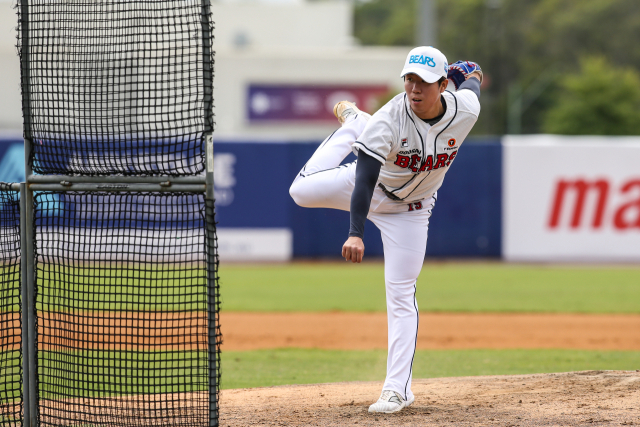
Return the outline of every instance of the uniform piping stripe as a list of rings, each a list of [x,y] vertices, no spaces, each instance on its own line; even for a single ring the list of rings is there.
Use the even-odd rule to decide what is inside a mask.
[[[457,116],[458,109],[458,105],[457,98],[450,91],[446,91],[448,92],[452,95],[455,102],[455,110],[454,115],[450,121],[440,133],[435,137],[434,142],[434,157],[435,155],[434,160],[436,159],[437,155],[437,140],[440,135],[448,128],[455,119]]]
[[[379,161],[384,165],[386,161],[386,158],[380,154],[370,149],[360,142],[359,141],[355,141],[353,145],[355,146],[357,145],[359,149],[363,149],[366,153],[375,158]]]
[[[420,160],[424,161],[424,155],[426,155],[426,148],[424,140],[415,122],[411,116],[407,108],[407,102],[408,102],[407,98],[408,98],[406,94],[404,96],[406,102],[405,103],[404,102],[405,112],[407,116],[412,122],[413,123],[416,130],[416,132],[420,138],[423,150],[423,158]]]
[[[348,163],[336,167],[318,171],[306,174],[303,174],[301,171],[299,175],[303,177],[307,177],[312,175],[328,171],[341,168],[343,167],[347,167],[350,163]]]
[[[455,110],[454,115],[452,118],[442,131],[440,131],[434,140],[434,162],[437,157],[437,140],[440,135],[448,128],[455,119],[457,115],[458,109],[458,104],[457,99],[454,95],[453,97],[455,102]],[[429,174],[422,179],[419,184],[415,186],[411,192],[405,197],[405,199],[409,197],[417,188],[419,188],[423,181],[430,175],[431,171],[429,171]],[[450,93],[452,92],[446,91]],[[415,126],[415,121],[414,124]]]
[[[416,313],[417,318],[416,323],[416,333],[414,341],[414,349],[411,361],[410,370],[405,386],[405,390],[404,394],[405,402],[407,399],[407,390],[408,384],[412,374],[412,369],[417,345],[417,341],[419,322],[419,312],[417,307],[416,300],[417,287],[414,282],[414,306]]]
[[[337,129],[331,134],[322,142],[318,148],[318,149],[324,146],[333,136],[337,131]],[[303,167],[300,174],[302,176],[306,176],[301,173],[306,169],[306,168],[308,164],[308,161]]]

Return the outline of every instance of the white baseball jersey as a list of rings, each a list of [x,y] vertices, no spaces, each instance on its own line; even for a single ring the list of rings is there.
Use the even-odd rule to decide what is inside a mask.
[[[480,105],[477,95],[470,90],[461,90],[455,93],[446,91],[442,94],[447,105],[447,109],[441,120],[432,126],[417,117],[411,108],[405,92],[396,96],[371,117],[362,133],[352,147],[355,155],[361,150],[380,161],[382,165],[378,180],[389,197],[408,202],[415,202],[432,196],[441,186],[446,172],[456,156],[459,148],[477,120],[480,110]]]

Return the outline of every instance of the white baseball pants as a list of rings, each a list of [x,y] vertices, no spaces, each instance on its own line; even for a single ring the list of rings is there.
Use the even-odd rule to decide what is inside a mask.
[[[387,374],[383,389],[399,392],[407,400],[413,399],[411,388],[412,367],[416,346],[419,318],[416,297],[416,281],[423,265],[426,248],[429,220],[435,201],[435,196],[415,205],[391,200],[376,186],[368,217],[380,230],[384,247],[385,281],[388,322],[388,349]],[[355,184],[355,162],[339,166],[351,150],[351,146],[364,129],[369,116],[360,114],[346,123],[323,142],[297,176],[290,189],[291,196],[299,206],[331,208],[349,211],[351,195]],[[345,241],[349,235],[345,226]]]

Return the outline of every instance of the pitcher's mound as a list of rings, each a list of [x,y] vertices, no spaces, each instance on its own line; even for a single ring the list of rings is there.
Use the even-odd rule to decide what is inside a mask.
[[[412,405],[396,414],[368,414],[368,406],[378,398],[382,384],[366,382],[284,386],[250,389],[224,390],[221,395],[221,426],[405,426],[595,426],[640,425],[640,371],[585,371],[570,373],[448,378],[415,380],[412,386],[416,399]]]

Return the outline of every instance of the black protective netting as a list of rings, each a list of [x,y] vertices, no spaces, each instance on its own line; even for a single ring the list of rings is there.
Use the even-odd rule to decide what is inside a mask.
[[[208,426],[210,418],[210,399],[217,399],[217,386],[210,389],[210,375],[219,376],[219,331],[214,323],[218,306],[217,263],[208,262],[208,253],[217,246],[212,233],[213,217],[208,211],[203,194],[40,192],[34,196],[35,257],[36,263],[37,348],[39,415],[41,425],[142,426]],[[215,278],[215,286],[208,286],[207,275]]]
[[[203,134],[213,131],[212,98],[212,24],[209,0],[17,0],[20,25],[18,47],[21,58],[24,126],[25,136],[33,142],[30,159],[34,171],[43,174],[113,175],[194,175],[204,170]]]
[[[20,211],[19,192],[11,190],[8,184],[0,183],[0,426],[22,426],[22,393],[21,386],[22,382],[21,309],[21,280],[20,257],[21,253],[20,238]]]

